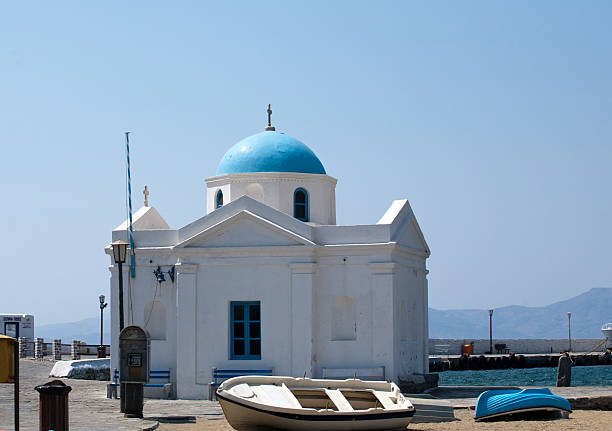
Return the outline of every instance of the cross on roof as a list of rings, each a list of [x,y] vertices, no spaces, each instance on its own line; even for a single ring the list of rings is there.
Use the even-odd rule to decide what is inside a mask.
[[[147,185],[146,184],[143,191],[144,199],[144,206],[146,207],[150,206],[148,204],[148,199],[149,193]]]

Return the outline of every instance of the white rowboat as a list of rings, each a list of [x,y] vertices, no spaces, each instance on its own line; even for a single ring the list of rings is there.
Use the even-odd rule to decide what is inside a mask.
[[[345,430],[405,430],[416,410],[409,400],[404,397],[395,383],[376,381],[362,381],[358,379],[334,380],[268,376],[243,376],[229,379],[222,383],[216,393],[226,418],[232,427],[240,431],[251,431],[275,429],[280,430],[336,431]]]

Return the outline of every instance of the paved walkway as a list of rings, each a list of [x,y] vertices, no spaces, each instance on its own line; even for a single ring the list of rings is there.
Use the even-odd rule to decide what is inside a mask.
[[[58,379],[73,388],[69,395],[69,407],[70,429],[88,431],[107,430],[131,431],[156,428],[160,419],[166,422],[176,418],[188,416],[213,418],[222,416],[222,411],[217,402],[184,400],[158,400],[146,399],[144,406],[144,419],[126,418],[119,411],[119,400],[106,399],[106,382],[70,379]],[[25,359],[20,361],[20,429],[38,431],[39,393],[34,390],[35,386],[46,383],[55,379],[48,377],[53,365],[53,361]],[[13,384],[0,384],[0,430],[13,430]]]
[[[217,402],[189,400],[160,400],[146,399],[144,406],[144,419],[127,419],[119,411],[119,400],[106,399],[106,382],[70,379],[59,379],[73,388],[69,396],[70,429],[88,431],[109,430],[130,431],[155,429],[160,423],[192,421],[194,417],[199,418],[222,418],[222,410]],[[38,404],[39,394],[33,387],[54,380],[48,377],[54,363],[49,360],[40,360],[26,359],[20,361],[20,398],[21,430],[38,431]],[[488,388],[478,387],[439,387],[430,392],[435,397],[447,399],[457,408],[474,407],[477,396]],[[607,403],[612,401],[612,387],[572,387],[568,388],[550,388],[555,393],[574,401],[600,399]],[[13,430],[13,384],[0,384],[0,430]]]
[[[478,396],[487,389],[522,389],[516,386],[498,387],[464,386],[441,386],[428,391],[433,397],[449,400],[454,408],[474,408]],[[582,399],[588,398],[594,400],[600,400],[602,399],[612,407],[612,387],[608,386],[600,387],[593,387],[581,386],[579,387],[564,387],[560,388],[554,387],[549,388],[553,393],[568,399],[574,408],[588,408]]]

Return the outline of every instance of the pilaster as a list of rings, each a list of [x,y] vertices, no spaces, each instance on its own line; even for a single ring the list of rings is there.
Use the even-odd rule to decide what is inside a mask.
[[[313,323],[313,275],[316,270],[316,264],[312,263],[295,263],[290,265],[291,274],[291,374],[294,376],[312,376],[312,361],[313,339],[312,333]]]
[[[372,349],[374,366],[385,366],[386,379],[397,380],[394,357],[395,343],[394,320],[395,316],[394,299],[394,279],[396,264],[393,262],[378,262],[370,264],[372,291],[373,343]]]
[[[197,272],[198,264],[176,263],[176,274],[177,334],[176,352],[177,356],[176,377],[176,391],[178,399],[192,399],[199,396],[196,384],[196,366],[197,318],[196,314],[197,300]]]

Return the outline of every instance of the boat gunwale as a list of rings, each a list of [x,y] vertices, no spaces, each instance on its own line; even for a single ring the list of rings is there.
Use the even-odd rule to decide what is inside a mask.
[[[249,409],[287,419],[310,421],[330,421],[351,420],[355,421],[360,420],[397,419],[402,418],[411,419],[415,412],[415,408],[391,410],[381,409],[355,410],[351,412],[340,412],[342,411],[308,409],[304,408],[299,409],[271,406],[264,404],[254,403],[231,394],[221,395],[219,389],[216,394],[218,399],[224,401]],[[282,409],[282,411],[270,410],[258,406],[261,406]],[[228,396],[239,399],[239,401],[227,397]]]
[[[572,410],[567,410],[563,408],[554,406],[543,406],[539,407],[529,407],[511,410],[506,411],[492,414],[484,416],[476,417],[474,419],[475,421],[479,421],[493,418],[498,417],[516,414],[529,412],[536,411],[561,411],[569,413],[572,413]]]

